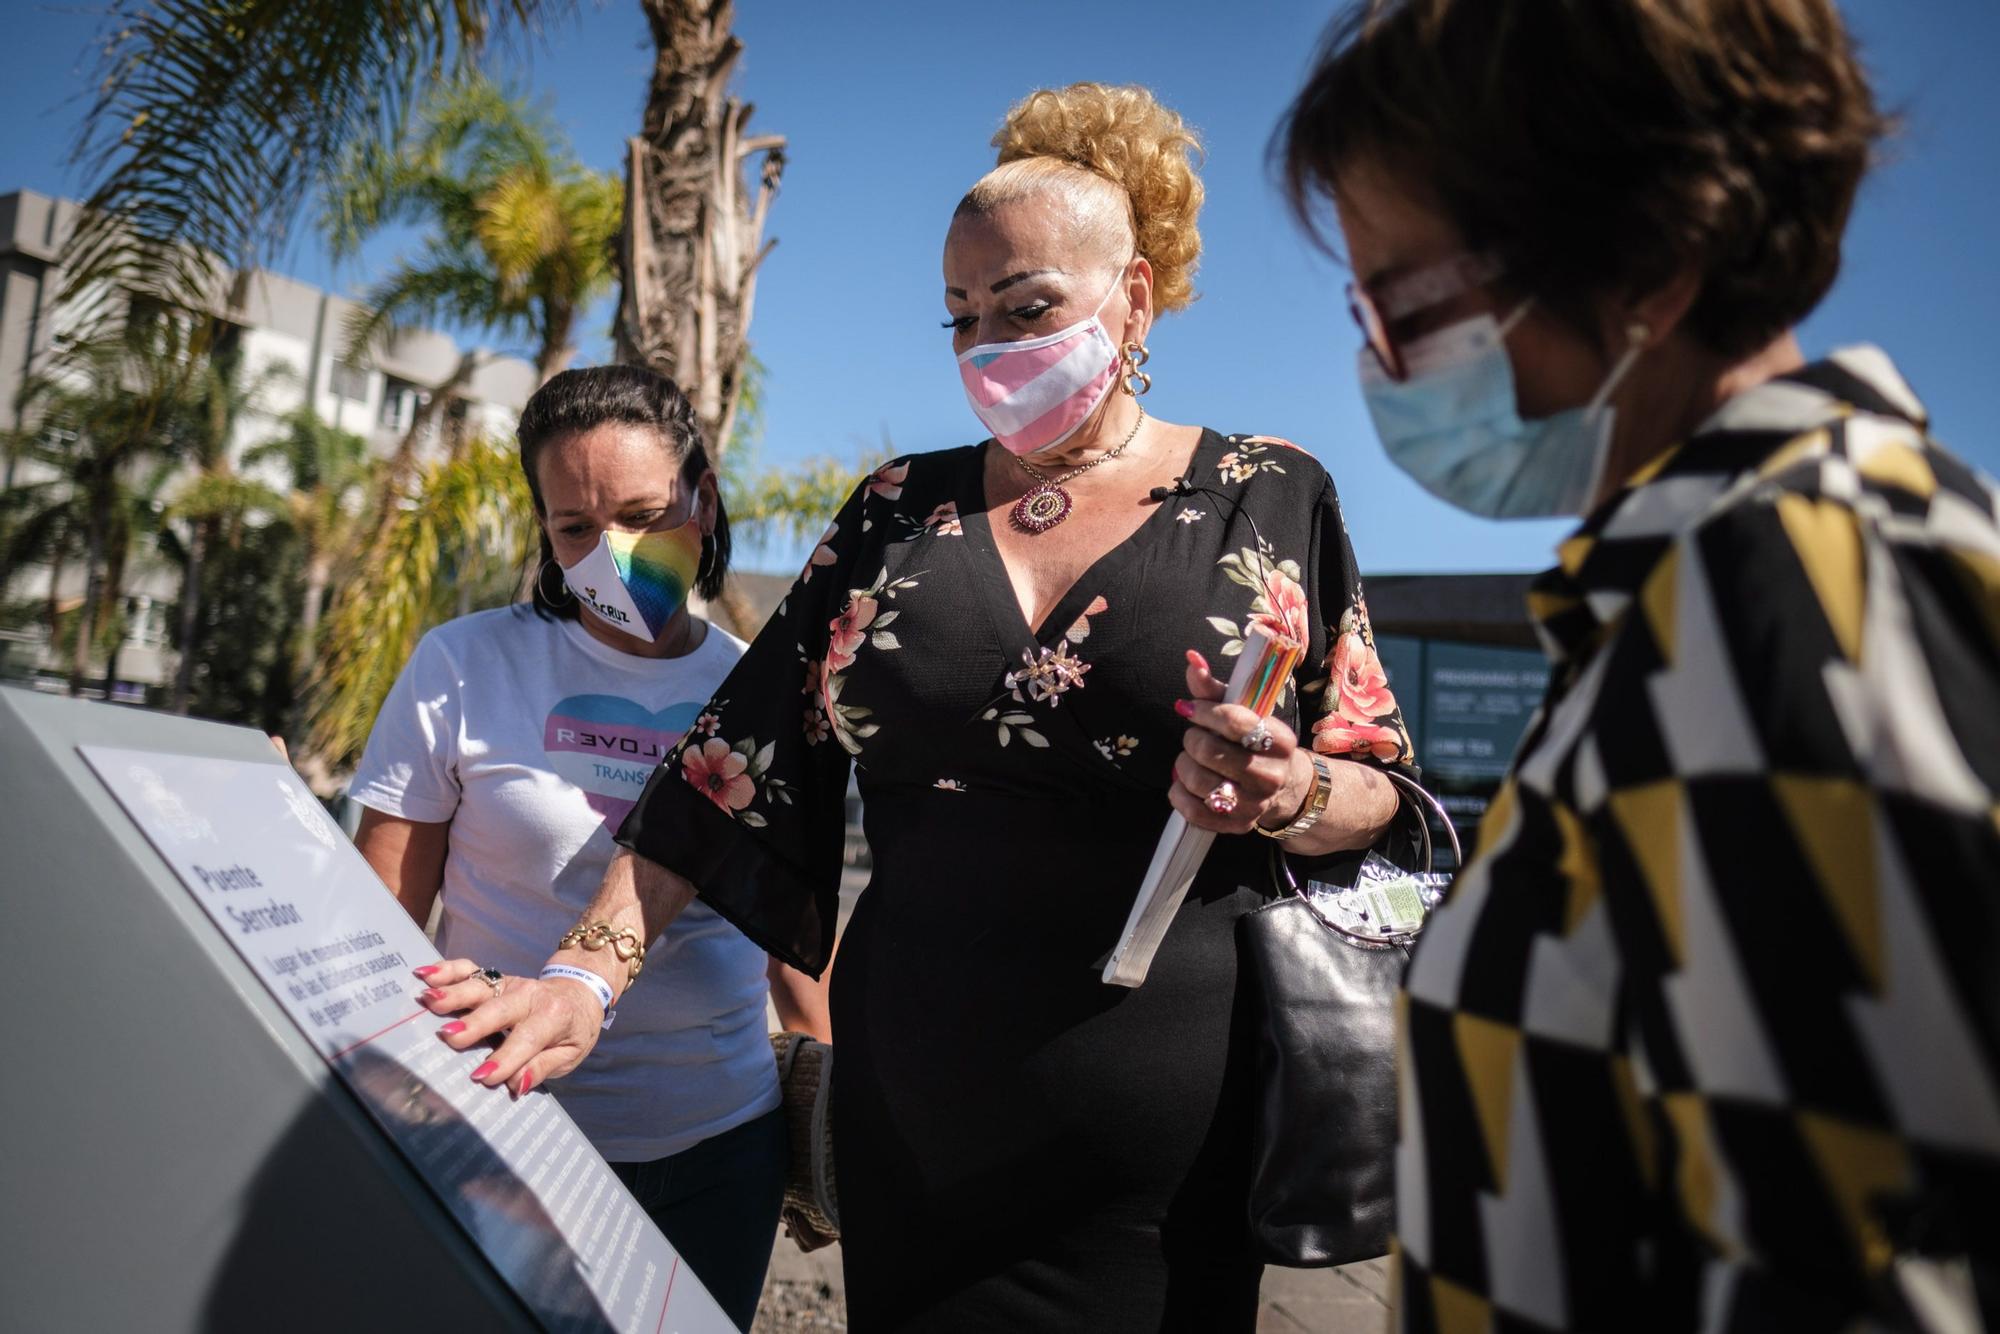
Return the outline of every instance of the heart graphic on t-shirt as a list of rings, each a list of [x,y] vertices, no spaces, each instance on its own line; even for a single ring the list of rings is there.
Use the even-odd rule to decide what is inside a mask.
[[[545,724],[545,750],[553,772],[582,790],[589,805],[614,832],[634,806],[654,768],[677,746],[699,715],[703,704],[693,701],[676,703],[654,712],[629,699],[604,695],[582,695],[565,698],[552,709]]]

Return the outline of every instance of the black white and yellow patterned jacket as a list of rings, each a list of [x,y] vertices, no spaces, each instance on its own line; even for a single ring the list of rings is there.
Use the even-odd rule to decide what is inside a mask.
[[[1400,1327],[1408,1331],[1631,1330],[1787,1331],[1919,1327],[1909,1305],[1962,1279],[1965,1256],[1992,1269],[2000,1194],[2000,493],[1928,438],[1924,410],[1880,351],[1859,347],[1746,392],[1587,519],[1529,600],[1555,669],[1551,691],[1480,831],[1478,852],[1418,946],[1405,993],[1398,1215]]]

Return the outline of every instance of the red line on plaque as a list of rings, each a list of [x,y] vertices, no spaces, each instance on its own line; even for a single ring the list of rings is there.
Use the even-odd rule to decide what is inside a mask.
[[[664,1296],[659,1318],[656,1327],[655,1334],[664,1326],[664,1320],[670,1303],[671,1293],[680,1263],[680,1257],[676,1255],[670,1273]]]
[[[336,1061],[355,1050],[370,1043],[416,1018],[430,1012],[420,1009],[371,1035],[363,1038],[332,1054],[327,1059],[331,1062]]]

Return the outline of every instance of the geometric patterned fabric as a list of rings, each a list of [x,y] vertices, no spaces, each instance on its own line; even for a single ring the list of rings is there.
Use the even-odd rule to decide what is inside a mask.
[[[1747,391],[1592,513],[1530,592],[1530,610],[1554,666],[1550,691],[1480,829],[1477,851],[1417,945],[1403,995],[1398,1183],[1398,1327],[1407,1331],[1797,1331],[1955,1327],[2000,1329],[2000,491],[1928,439],[1924,411],[1883,353],[1863,346]]]

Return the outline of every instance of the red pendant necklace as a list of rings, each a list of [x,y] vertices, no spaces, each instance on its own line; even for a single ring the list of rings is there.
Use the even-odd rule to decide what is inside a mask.
[[[1133,443],[1146,417],[1143,408],[1138,408],[1138,416],[1126,438],[1117,447],[1059,477],[1052,477],[1036,468],[1023,457],[1015,456],[1016,461],[1038,484],[1021,496],[1011,509],[1011,520],[1017,527],[1032,534],[1040,534],[1056,526],[1068,517],[1074,506],[1073,498],[1063,485],[1090,470],[1119,456]]]

